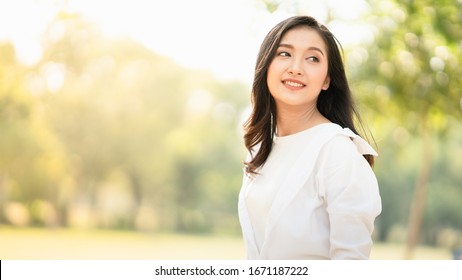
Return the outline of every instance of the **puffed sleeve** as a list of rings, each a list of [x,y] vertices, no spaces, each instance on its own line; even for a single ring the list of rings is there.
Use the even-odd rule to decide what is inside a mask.
[[[330,225],[330,259],[368,259],[371,251],[375,218],[381,213],[381,200],[377,180],[373,171],[363,156],[358,143],[364,144],[365,140],[358,141],[345,135],[338,135],[323,146],[319,159],[319,169],[316,177],[319,192],[325,203]]]

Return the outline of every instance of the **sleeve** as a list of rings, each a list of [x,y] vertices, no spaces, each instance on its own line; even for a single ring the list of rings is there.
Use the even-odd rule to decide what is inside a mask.
[[[344,135],[337,135],[324,146],[321,152],[317,177],[319,191],[325,202],[330,226],[330,259],[368,259],[372,246],[372,236],[375,218],[381,213],[381,200],[377,180],[373,171],[359,150],[360,148],[350,138]]]

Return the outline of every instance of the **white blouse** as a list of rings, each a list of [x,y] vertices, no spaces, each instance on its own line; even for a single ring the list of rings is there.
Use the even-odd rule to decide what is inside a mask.
[[[284,137],[274,137],[272,150],[265,164],[258,170],[259,174],[252,177],[245,174],[239,200],[239,216],[249,259],[368,259],[372,244],[371,236],[374,228],[374,221],[381,211],[381,201],[377,181],[373,171],[362,154],[378,155],[368,143],[348,129],[343,129],[338,125],[330,123],[319,125],[304,131]]]

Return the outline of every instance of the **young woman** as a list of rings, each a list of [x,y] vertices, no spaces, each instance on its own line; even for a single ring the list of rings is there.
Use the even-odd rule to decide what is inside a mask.
[[[261,46],[257,60],[252,91],[252,114],[245,124],[244,140],[249,153],[245,166],[243,185],[239,197],[239,216],[249,259],[369,259],[375,218],[381,213],[381,200],[376,178],[371,167],[377,154],[371,146],[359,136],[354,124],[355,111],[337,40],[327,28],[309,16],[298,16],[286,19],[274,27],[266,36]]]

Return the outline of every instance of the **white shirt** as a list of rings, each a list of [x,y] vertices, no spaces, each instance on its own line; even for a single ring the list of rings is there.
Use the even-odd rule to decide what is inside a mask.
[[[304,131],[284,137],[274,137],[272,150],[266,162],[258,171],[259,175],[250,178],[245,174],[239,202],[239,215],[249,258],[254,259],[368,259],[371,250],[374,221],[381,211],[381,201],[376,178],[371,168],[362,154],[377,155],[368,143],[348,129],[343,129],[338,125],[330,123],[319,125]]]

